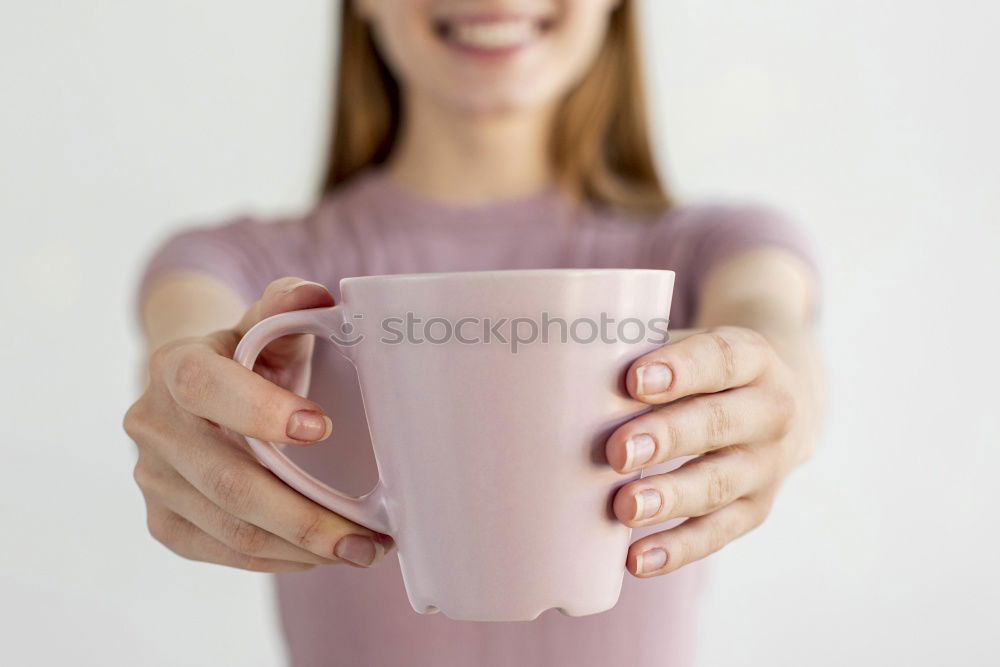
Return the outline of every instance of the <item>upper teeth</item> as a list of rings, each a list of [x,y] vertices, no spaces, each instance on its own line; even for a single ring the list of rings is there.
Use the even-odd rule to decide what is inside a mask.
[[[534,37],[537,31],[536,23],[530,20],[522,19],[487,22],[474,22],[460,23],[452,30],[452,36],[455,41],[469,46],[485,48],[501,48],[513,46],[527,41]]]

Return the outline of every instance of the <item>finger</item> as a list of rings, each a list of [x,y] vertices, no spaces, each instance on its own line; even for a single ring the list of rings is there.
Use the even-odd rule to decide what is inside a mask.
[[[295,572],[311,569],[315,565],[303,563],[251,556],[236,551],[215,539],[184,518],[167,510],[151,511],[148,522],[148,528],[153,537],[175,553],[191,560],[208,562],[248,570],[263,572]]]
[[[261,321],[274,315],[290,311],[333,306],[335,301],[329,291],[321,284],[292,277],[286,277],[270,283],[259,300],[250,306],[244,316],[234,329],[238,337],[245,335],[250,328]],[[304,334],[282,337],[270,343],[261,354],[261,359],[272,365],[288,365],[308,356],[312,348],[313,336]]]
[[[265,530],[227,513],[210,501],[180,475],[174,471],[153,494],[156,502],[178,515],[234,551],[253,557],[305,563],[314,565],[335,563],[338,559],[322,557],[292,544]],[[152,490],[147,486],[143,491],[148,495]]]
[[[674,471],[642,478],[624,485],[616,492],[613,504],[615,515],[624,523],[632,527],[654,524],[674,518],[702,516],[718,510],[758,490],[773,480],[764,452],[759,447],[731,446],[694,459]]]
[[[650,404],[663,404],[687,396],[720,391],[749,384],[759,377],[767,366],[771,357],[771,348],[764,337],[751,330],[738,327],[720,327],[710,331],[694,334],[676,343],[667,344],[633,362],[626,376],[627,389],[634,398]]]
[[[626,566],[631,573],[642,578],[666,574],[709,555],[759,525],[767,515],[770,503],[758,498],[743,498],[708,515],[690,519],[674,528],[656,533],[638,540],[630,546]]]
[[[280,537],[290,543],[324,558],[337,558],[361,567],[370,567],[378,564],[392,543],[391,539],[352,522],[322,507],[287,486],[257,462],[246,451],[233,447],[213,446],[209,444],[194,447],[174,463],[178,471],[212,502],[230,514]]]
[[[609,462],[617,471],[625,473],[680,457],[702,454],[729,445],[775,439],[781,435],[792,407],[783,395],[757,386],[750,386],[681,400],[655,409],[627,422],[613,432],[606,444],[606,454]]]
[[[332,423],[318,404],[271,382],[229,358],[221,356],[207,344],[192,343],[177,347],[169,352],[164,362],[163,379],[174,401],[186,411],[239,433],[267,441],[291,444],[307,444],[328,438],[332,430]]]

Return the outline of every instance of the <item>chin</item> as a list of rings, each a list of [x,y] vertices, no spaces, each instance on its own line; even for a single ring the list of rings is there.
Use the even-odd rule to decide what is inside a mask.
[[[446,101],[448,105],[465,113],[477,115],[504,115],[532,111],[540,109],[551,103],[553,96],[539,91],[533,91],[520,86],[518,90],[503,89],[475,90],[471,91],[467,89],[459,91],[452,89],[451,94],[446,94]]]

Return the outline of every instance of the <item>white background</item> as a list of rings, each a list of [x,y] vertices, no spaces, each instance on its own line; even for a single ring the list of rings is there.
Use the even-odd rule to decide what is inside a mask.
[[[987,0],[836,0],[647,0],[644,13],[649,73],[664,164],[684,197],[735,196],[766,200],[795,214],[817,239],[825,269],[823,337],[831,390],[827,435],[818,456],[792,477],[766,526],[715,556],[715,577],[701,612],[700,665],[987,664],[992,658],[1000,591],[995,513],[1000,507],[995,331],[1000,248],[996,63],[1000,62],[999,9]],[[131,301],[138,270],[149,249],[170,230],[247,211],[288,211],[307,206],[318,178],[325,139],[332,17],[326,2],[149,1],[69,3],[37,0],[0,7],[0,370],[0,662],[13,665],[273,665],[283,658],[266,577],[190,563],[168,553],[145,534],[142,501],[131,479],[132,449],[118,424],[138,386],[139,343]]]

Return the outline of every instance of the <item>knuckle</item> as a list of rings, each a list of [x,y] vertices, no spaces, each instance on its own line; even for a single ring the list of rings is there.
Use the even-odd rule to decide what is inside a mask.
[[[323,514],[319,511],[311,511],[304,515],[301,519],[294,533],[294,543],[299,546],[310,551],[317,552],[316,544],[323,533],[324,521]]]
[[[190,354],[180,353],[176,357],[171,379],[171,386],[176,399],[183,404],[197,401],[204,392],[209,382],[208,372],[201,360]]]
[[[731,476],[724,472],[718,465],[712,464],[706,465],[707,486],[706,491],[706,504],[709,511],[714,511],[722,507],[730,501],[734,492],[734,483]]]
[[[170,354],[171,348],[168,344],[157,348],[150,354],[147,365],[149,373],[152,378],[161,378],[167,367],[167,360]]]
[[[727,442],[733,431],[734,426],[732,417],[729,411],[721,401],[717,400],[709,400],[707,407],[708,413],[706,424],[708,439],[710,444],[723,444]]]
[[[788,434],[791,429],[793,422],[798,411],[798,403],[796,397],[793,392],[783,387],[779,387],[773,394],[773,406],[777,431],[775,435],[782,436]]]
[[[146,421],[147,419],[144,399],[140,398],[139,400],[132,404],[125,414],[122,422],[122,426],[126,434],[135,442],[139,444],[146,432]]]
[[[750,502],[750,522],[747,530],[751,530],[761,525],[769,515],[772,506],[770,502],[764,499],[755,499]]]
[[[159,513],[149,512],[147,518],[147,529],[151,536],[158,542],[169,548],[175,547],[177,542],[179,522],[172,513]]]
[[[725,328],[718,328],[710,331],[705,334],[707,340],[712,347],[717,357],[718,364],[719,378],[722,383],[727,384],[732,381],[736,377],[737,371],[736,349],[734,345],[730,340]]]
[[[787,437],[781,437],[775,441],[767,444],[758,451],[762,458],[765,474],[763,478],[766,484],[778,484],[797,464],[802,462],[800,458],[803,449],[800,445],[800,440]]]
[[[247,506],[253,494],[254,482],[240,467],[226,463],[215,466],[208,474],[208,485],[214,501],[221,507],[233,513],[237,513]]]
[[[147,462],[141,456],[133,469],[133,479],[140,489],[147,493],[152,491],[159,483],[159,476]]]
[[[157,399],[153,398],[147,393],[128,409],[122,420],[122,428],[136,446],[141,457],[146,452],[153,452],[156,457],[156,452],[171,449],[176,439],[176,420],[163,413]]]
[[[144,488],[148,480],[148,472],[141,459],[140,459],[133,468],[133,480],[140,488]]]
[[[270,541],[270,534],[260,528],[245,521],[236,519],[232,524],[230,536],[230,543],[239,552],[252,556],[261,554],[266,548]]]

